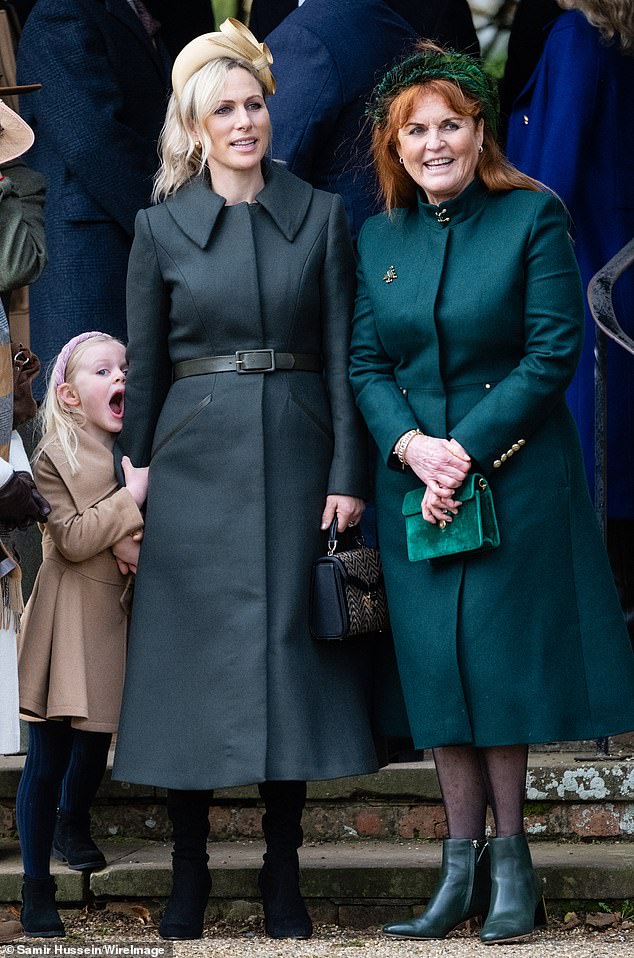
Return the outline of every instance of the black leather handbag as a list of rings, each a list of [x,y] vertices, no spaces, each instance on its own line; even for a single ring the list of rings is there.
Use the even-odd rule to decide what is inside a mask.
[[[328,553],[314,561],[311,578],[309,608],[309,625],[312,636],[320,640],[343,640],[387,629],[389,624],[388,612],[380,554],[378,550],[365,545],[362,536],[356,538],[353,548],[338,552],[337,521],[336,516],[329,530]]]

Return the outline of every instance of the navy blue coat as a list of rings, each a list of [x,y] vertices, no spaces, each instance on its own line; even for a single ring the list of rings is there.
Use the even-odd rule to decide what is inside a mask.
[[[30,303],[32,347],[46,364],[70,337],[88,329],[100,329],[125,338],[125,282],[136,213],[149,203],[153,175],[158,165],[156,143],[164,117],[169,80],[169,60],[160,41],[154,46],[126,0],[39,0],[28,18],[18,50],[18,77],[43,82],[43,90],[23,100],[23,116],[36,132],[35,145],[27,155],[27,163],[48,177],[48,193],[44,216],[50,261],[40,280],[32,286]]]
[[[566,204],[572,217],[576,254],[585,288],[593,275],[634,236],[634,180],[632,164],[634,153],[634,58],[622,55],[616,44],[607,44],[579,12],[569,11],[560,16],[551,31],[536,70],[516,102],[510,120],[507,151],[512,162],[556,191]],[[621,349],[610,343],[608,399],[608,510],[611,517],[634,517],[634,360]],[[586,338],[579,367],[568,393],[568,402],[580,431],[588,480],[593,485],[593,363],[594,325],[586,305]],[[634,271],[630,270],[620,278],[614,290],[615,310],[620,323],[630,336],[634,336]]]
[[[266,38],[274,58],[273,70],[279,88],[268,104],[273,126],[273,157],[287,162],[290,170],[316,187],[342,195],[354,239],[367,217],[378,211],[377,186],[369,155],[370,132],[364,118],[366,103],[375,84],[389,65],[410,51],[417,38],[426,35],[458,49],[478,49],[477,39],[466,0],[430,0],[423,5],[414,25],[402,18],[382,0],[308,0],[292,13]]]

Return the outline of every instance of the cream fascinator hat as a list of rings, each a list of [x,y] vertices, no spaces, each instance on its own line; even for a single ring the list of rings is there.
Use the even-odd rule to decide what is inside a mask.
[[[189,42],[178,55],[174,63],[172,73],[172,86],[176,99],[180,99],[186,83],[195,73],[212,60],[223,57],[246,61],[251,64],[256,71],[267,94],[275,94],[275,80],[269,68],[273,61],[272,55],[267,45],[258,41],[248,28],[234,18],[227,18],[220,26],[219,31],[202,35]]]
[[[34,144],[34,133],[28,124],[0,99],[0,164],[8,162],[22,155]],[[0,86],[0,95],[12,95],[29,92],[40,89],[40,84],[13,87],[5,86]]]

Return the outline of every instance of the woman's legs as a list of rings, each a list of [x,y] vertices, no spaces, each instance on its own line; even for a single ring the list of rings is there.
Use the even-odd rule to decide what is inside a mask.
[[[92,840],[90,832],[90,809],[105,772],[111,739],[111,734],[72,729],[72,745],[67,769],[63,779],[59,809],[53,844],[53,853],[55,857],[68,863],[69,867],[75,870],[93,870],[104,867],[106,862],[102,853]]]
[[[486,778],[496,824],[496,837],[489,840],[491,863],[491,904],[480,938],[486,943],[520,940],[528,936],[536,925],[545,924],[546,917],[543,905],[541,885],[534,871],[523,827],[523,809],[525,794],[528,747],[524,745],[484,748],[479,750],[484,776]]]
[[[204,915],[211,887],[211,879],[208,868],[207,840],[209,833],[209,807],[213,794],[212,790],[181,790],[167,789],[167,810],[173,829],[173,848],[172,857],[173,879],[172,890],[159,926],[159,933],[163,938],[173,940],[187,940],[201,937],[204,923]]]
[[[55,884],[50,875],[50,859],[59,791],[68,763],[72,746],[72,731],[69,722],[47,722],[29,723],[29,745],[23,773],[19,785],[16,800],[16,814],[24,867],[22,922],[27,934],[47,937],[64,936],[64,928],[55,905]]]
[[[485,782],[496,824],[496,838],[521,834],[524,828],[523,821],[523,810],[525,798],[528,750],[528,745],[512,745],[477,749],[482,769],[482,775]]]
[[[264,906],[266,931],[270,937],[304,939],[312,936],[312,923],[306,910],[299,886],[299,862],[297,852],[303,841],[301,820],[306,798],[306,783],[302,781],[270,781],[259,784],[260,795],[266,805],[262,825],[266,843],[263,867],[258,878]]]
[[[384,931],[391,936],[418,939],[444,938],[454,928],[469,918],[487,914],[490,890],[488,853],[484,838],[487,801],[487,790],[478,752],[473,746],[438,747],[433,753],[442,794],[450,837],[443,844],[443,860],[440,880],[423,914],[408,921],[385,926]]]

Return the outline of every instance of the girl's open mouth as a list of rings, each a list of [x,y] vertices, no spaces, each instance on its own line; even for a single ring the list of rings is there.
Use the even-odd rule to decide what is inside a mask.
[[[118,390],[110,397],[109,404],[112,414],[117,418],[123,418],[124,412],[124,390]]]

